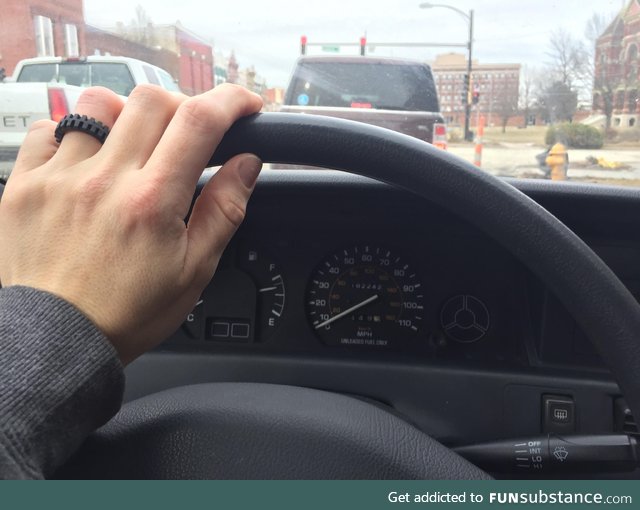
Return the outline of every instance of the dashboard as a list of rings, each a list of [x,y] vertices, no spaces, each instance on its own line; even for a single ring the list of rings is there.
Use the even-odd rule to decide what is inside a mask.
[[[375,181],[328,170],[275,170],[263,172],[243,224],[224,253],[215,276],[180,329],[159,348],[127,367],[127,400],[174,386],[204,382],[241,381],[301,385],[349,394],[384,404],[448,447],[547,432],[544,405],[549,396],[572,403],[572,432],[587,434],[611,433],[632,425],[617,386],[580,329],[552,293],[510,253],[472,225],[434,205]],[[640,194],[637,190],[516,180],[513,184],[553,213],[577,233],[601,256],[635,295],[640,295]]]
[[[524,363],[521,339],[526,332],[525,273],[512,257],[485,237],[462,225],[446,221],[434,211],[426,211],[417,199],[395,203],[382,192],[341,203],[335,198],[312,194],[278,199],[281,209],[256,197],[248,213],[246,225],[239,231],[225,253],[214,278],[181,329],[165,347],[185,351],[193,348],[344,356],[403,357]]]

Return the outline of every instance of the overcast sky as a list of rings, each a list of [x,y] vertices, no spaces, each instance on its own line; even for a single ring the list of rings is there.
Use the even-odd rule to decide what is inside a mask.
[[[85,17],[88,23],[104,28],[114,27],[117,21],[128,23],[135,17],[135,5],[141,5],[154,23],[163,24],[180,22],[186,27],[214,44],[215,50],[227,54],[233,49],[242,68],[253,64],[258,73],[266,77],[269,86],[285,86],[298,53],[300,36],[307,35],[309,41],[358,41],[366,32],[369,42],[438,42],[465,43],[468,38],[468,24],[459,14],[444,8],[419,9],[420,0],[298,0],[209,0],[85,0]],[[503,62],[542,66],[547,59],[545,54],[550,34],[561,27],[576,37],[583,38],[587,22],[595,11],[612,17],[627,1],[623,0],[447,0],[447,4],[467,12],[473,8],[475,12],[474,56],[482,62]],[[439,53],[466,50],[448,48],[392,49],[377,47],[373,54],[401,56],[429,60]],[[357,48],[345,49],[341,53],[355,53]]]

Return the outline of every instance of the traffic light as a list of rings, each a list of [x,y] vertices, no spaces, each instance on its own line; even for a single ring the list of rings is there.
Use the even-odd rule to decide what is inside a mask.
[[[473,91],[472,98],[472,103],[475,105],[479,103],[480,93],[479,89],[476,87],[475,86]]]
[[[360,40],[360,55],[363,56],[365,55],[366,49],[366,41],[367,41],[366,37],[361,37]]]
[[[468,104],[469,100],[469,75],[464,73],[463,78],[463,87],[462,91],[461,100],[462,104],[464,105]]]

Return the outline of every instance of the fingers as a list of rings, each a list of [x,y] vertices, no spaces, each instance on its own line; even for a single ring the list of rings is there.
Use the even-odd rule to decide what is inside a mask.
[[[152,153],[179,105],[187,99],[186,95],[168,92],[157,86],[151,85],[141,85],[136,87],[130,95],[104,146],[106,150],[122,160],[126,161],[127,165],[142,168]]]
[[[253,154],[241,154],[228,161],[204,187],[194,206],[188,227],[188,262],[201,271],[204,285],[211,279],[223,250],[243,220],[247,204],[262,166],[262,162]]]
[[[28,171],[38,167],[42,165],[51,159],[58,149],[58,145],[54,137],[56,122],[49,120],[40,120],[35,122],[31,125],[18,154],[16,159],[15,166],[12,173],[18,173]]]
[[[224,134],[235,121],[242,117],[259,111],[262,106],[262,101],[260,97],[239,86],[225,84],[199,96],[188,99],[181,104],[149,160],[146,167],[166,190],[171,190],[172,195],[187,207],[198,179]]]
[[[103,87],[91,87],[82,92],[76,104],[75,113],[96,119],[109,128],[113,126],[123,107],[124,103],[122,99],[112,91]],[[100,142],[89,134],[76,131],[66,132],[54,159],[64,164],[73,164],[89,158],[97,153],[102,146]]]

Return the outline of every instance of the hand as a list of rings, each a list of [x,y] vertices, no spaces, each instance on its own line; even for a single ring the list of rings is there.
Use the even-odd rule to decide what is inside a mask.
[[[70,302],[86,315],[113,343],[123,363],[128,363],[163,340],[181,324],[213,275],[224,248],[243,219],[246,207],[262,164],[257,157],[247,154],[234,157],[207,183],[197,201],[187,226],[184,222],[199,176],[227,129],[239,118],[259,111],[262,105],[260,97],[238,86],[223,85],[192,99],[151,86],[138,86],[125,103],[111,91],[98,87],[85,90],[74,112],[96,118],[112,128],[104,145],[85,133],[67,132],[59,147],[54,139],[55,122],[39,121],[32,126],[19,153],[0,204],[0,281],[2,286],[23,285],[45,290]]]

